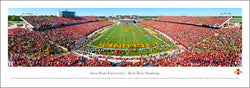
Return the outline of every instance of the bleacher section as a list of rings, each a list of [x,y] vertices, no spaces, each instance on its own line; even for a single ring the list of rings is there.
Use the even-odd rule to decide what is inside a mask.
[[[136,57],[123,57],[107,55],[100,53],[113,50],[85,48],[80,49],[89,53],[75,53],[74,50],[75,46],[80,47],[76,43],[80,40],[82,44],[89,39],[86,36],[101,28],[114,24],[113,22],[107,21],[98,21],[98,19],[94,17],[66,17],[68,18],[60,17],[21,17],[27,22],[35,27],[41,28],[42,32],[32,30],[17,28],[8,30],[8,58],[10,67],[84,67],[113,67],[117,66],[124,67],[195,67],[238,67],[242,66],[242,29],[236,28],[222,28],[218,29],[196,26],[193,25],[201,25],[218,26],[222,25],[232,17],[176,17],[170,16],[166,17],[159,17],[152,21],[141,21],[139,24],[145,27],[151,28],[169,36],[188,49],[179,48],[171,53],[165,52],[161,54],[158,53],[154,55],[148,55]],[[53,30],[46,30],[45,28],[57,25],[72,24],[76,23],[81,23],[80,24],[54,28]],[[60,47],[64,47],[69,51],[67,53]],[[118,60],[121,62],[114,63],[113,60]],[[125,52],[131,52],[134,50],[128,50]],[[80,22],[88,22],[84,24]],[[94,51],[96,55],[92,54]]]
[[[27,17],[22,17],[20,18],[24,20],[25,23],[26,21],[28,25],[29,24],[36,29],[41,29],[53,27],[57,27],[63,25],[68,25],[81,23],[88,22],[99,21],[98,18],[89,16],[88,18],[88,16],[84,17],[57,17],[49,16],[51,17],[45,16],[25,16]]]
[[[162,21],[171,22],[180,23],[189,24],[202,26],[215,27],[220,27],[227,21],[233,17],[230,16],[160,16],[162,17],[158,17],[153,20],[158,21]]]
[[[182,45],[187,48],[194,45],[194,44],[198,43],[207,38],[213,35],[215,34],[213,33],[217,33],[217,31],[212,29],[212,28],[201,27],[197,26],[182,24],[173,23],[169,22],[168,22],[150,21],[142,21],[144,22],[140,22],[140,24],[146,27],[152,28],[161,32],[167,35],[173,39],[175,40]]]

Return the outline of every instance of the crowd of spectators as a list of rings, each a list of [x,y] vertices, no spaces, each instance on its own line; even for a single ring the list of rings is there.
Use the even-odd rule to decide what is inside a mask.
[[[153,67],[217,67],[226,67],[241,66],[242,58],[241,60],[242,48],[242,30],[238,28],[226,28],[215,29],[196,26],[183,24],[165,22],[153,21],[144,21],[139,23],[143,26],[149,27],[157,30],[168,35],[174,39],[183,43],[190,48],[183,50],[179,48],[171,54],[169,53],[165,53],[153,55],[141,55],[138,57],[121,57],[106,55],[91,55],[90,53],[86,53],[83,55],[79,55],[72,51],[73,47],[79,44],[81,44],[88,40],[87,36],[97,30],[103,27],[114,24],[112,22],[104,21],[98,21],[96,22],[92,22],[68,26],[58,28],[50,30],[42,31],[31,31],[27,29],[15,28],[17,29],[8,29],[8,52],[9,66],[14,67],[22,66],[23,67],[89,67],[112,67],[116,66],[125,67],[142,67],[146,66]],[[88,51],[93,53],[102,54],[104,49],[97,50],[98,49],[92,49],[84,48],[83,52],[84,51]],[[59,46],[65,47],[69,52],[67,53]],[[123,60],[120,62],[113,62],[109,60]],[[89,51],[90,50],[96,50],[98,51]],[[89,19],[95,19],[90,17]],[[155,50],[159,52],[159,49]],[[135,60],[137,61],[130,61]]]
[[[230,28],[224,29],[224,28],[219,30],[219,34],[210,38],[205,41],[202,42],[191,48],[190,47],[190,51],[192,51],[192,53],[188,51],[184,52],[181,55],[180,53],[180,57],[185,58],[188,60],[195,61],[192,63],[197,63],[195,64],[202,63],[200,62],[205,60],[198,61],[200,60],[196,60],[199,58],[207,60],[203,65],[220,66],[239,66],[241,65],[241,61],[242,43],[242,30],[238,28]]]
[[[9,63],[10,66],[15,67],[20,67],[18,66],[27,67],[114,67],[118,66],[125,67],[139,67],[148,66],[153,67],[157,66],[161,67],[162,66],[175,67],[179,66],[177,62],[180,62],[172,55],[168,55],[167,53],[161,54],[154,56],[143,56],[136,58],[119,58],[111,57],[111,58],[116,59],[123,60],[120,62],[114,62],[107,60],[110,59],[109,57],[108,57],[104,59],[100,59],[105,57],[95,56],[91,56],[91,58],[83,57],[85,56],[80,56],[72,52],[66,54],[49,56],[43,55],[35,57],[32,57],[32,58],[26,55],[18,55],[20,54],[12,55],[12,53],[9,57],[9,61],[12,63]],[[131,59],[135,60],[135,59],[140,61],[127,61],[129,60],[133,60]]]
[[[228,28],[224,29],[225,28],[218,30],[219,32],[219,34],[218,34],[214,36],[213,36],[205,41],[203,41],[195,46],[191,48],[191,49],[199,51],[209,51],[214,50],[216,51],[227,52],[231,50],[241,49],[242,45],[242,30],[238,28]]]
[[[81,39],[86,39],[86,36],[98,29],[113,24],[112,22],[104,21],[100,21],[96,22],[92,22],[81,24],[63,27],[55,29],[44,31],[38,31],[21,28],[9,29],[8,32],[8,54],[14,56],[18,55],[19,56],[27,56],[31,58],[42,56],[58,55],[61,54],[65,53],[68,49],[69,52],[71,47],[68,46],[74,46],[78,39],[83,38]],[[61,47],[61,46],[66,47],[66,50],[62,48]]]
[[[186,23],[200,25],[208,25],[215,26],[219,26],[224,23],[224,22],[230,18],[232,17],[229,16],[160,16],[162,17],[158,17],[153,20],[160,21],[168,21],[175,22]]]
[[[179,57],[182,59],[178,59],[180,65],[183,66],[187,66],[185,65],[192,66],[190,65],[199,66],[216,66],[214,67],[221,66],[223,67],[228,66],[241,66],[241,62],[242,42],[242,30],[238,28],[226,28],[214,29],[202,27],[188,25],[173,23],[165,22],[149,21],[145,21],[140,23],[144,26],[145,26],[153,28],[173,37],[177,40],[179,40],[189,46],[189,48],[183,52],[175,53],[175,56]]]
[[[22,55],[18,55],[14,56],[10,55],[9,59],[11,60],[10,66],[16,67],[19,66],[29,67],[30,66],[39,66],[39,67],[43,66],[48,67],[52,66],[59,67],[112,67],[118,67],[116,66],[125,67],[177,67],[222,67],[237,66],[241,66],[241,58],[237,59],[236,57],[226,56],[226,53],[210,52],[205,52],[201,53],[189,51],[185,50],[187,51],[181,52],[176,52],[175,54],[171,54],[165,53],[156,55],[144,56],[133,58],[126,58],[107,56],[96,56],[90,55],[90,58],[89,58],[82,56],[77,55],[71,52],[72,53],[60,55],[46,56],[41,56],[30,58],[26,56]],[[119,62],[114,62],[110,61],[110,59],[115,60],[123,60]],[[136,61],[130,61],[132,60],[138,60]],[[237,56],[239,55],[234,55]],[[229,57],[231,58],[226,58]]]
[[[69,26],[58,28],[52,30],[48,30],[43,32],[44,34],[49,36],[52,42],[53,41],[55,43],[60,45],[70,50],[75,46],[75,44],[80,38],[85,37],[90,34],[99,29],[103,27],[108,26],[114,24],[111,22],[103,21],[100,21],[96,22],[92,22],[81,24]]]
[[[239,52],[234,52],[236,51],[230,52],[232,51],[227,52],[211,51],[207,52],[207,51],[196,52],[198,51],[190,51],[186,50],[186,51],[179,53],[176,54],[176,56],[181,58],[183,58],[179,60],[181,61],[180,63],[188,64],[192,64],[192,65],[200,67],[200,66],[205,67],[236,67],[241,66],[242,59],[241,58],[241,53]]]
[[[143,26],[152,28],[157,30],[168,35],[180,43],[182,43],[186,46],[188,47],[193,46],[193,45],[198,43],[207,38],[208,38],[218,32],[214,29],[210,28],[196,26],[183,24],[173,23],[167,22],[149,21],[144,21],[139,23]]]
[[[27,29],[20,28],[17,28],[13,29],[9,29],[8,38],[8,52],[14,54],[21,54],[38,56],[41,55],[47,55],[58,54],[63,53],[63,50],[55,45],[56,44],[51,43],[49,38],[50,38],[49,36],[45,36],[42,34],[36,31],[31,31]]]
[[[123,49],[119,50],[121,49],[117,49],[101,48],[97,48],[90,46],[86,46],[80,49],[81,51],[85,51],[89,53],[92,53],[102,55],[107,55],[122,56],[127,56],[125,55],[134,56],[139,56],[143,54],[149,55],[151,53],[160,53],[166,51],[177,49],[179,47],[174,46],[170,47],[166,45],[160,46],[161,45],[153,47],[141,48],[129,48]]]
[[[52,26],[57,26],[69,24],[79,23],[81,22],[98,21],[98,18],[90,16],[82,17],[62,17],[46,16],[26,16],[21,18],[25,19],[28,23],[29,23],[35,27],[36,28],[41,28],[39,29],[48,28]]]
[[[125,67],[211,67],[209,66],[218,67],[239,66],[241,66],[241,60],[226,58],[214,52],[209,52],[199,53],[187,51],[183,51],[185,52],[180,52],[173,55],[170,55],[167,53],[156,55],[147,56],[143,56],[135,58],[124,58],[108,56],[91,56],[91,58],[89,58],[82,56],[77,55],[71,52],[68,54],[57,55],[49,56],[40,56],[31,58],[27,56],[23,55],[18,55],[18,54],[14,56],[12,55],[11,54],[9,58],[11,62],[10,66],[16,67],[20,66],[25,67],[36,67],[34,66],[43,67],[118,67],[116,66]],[[119,62],[116,62],[108,61],[111,59],[118,60],[123,60]],[[130,61],[132,60],[138,60],[136,61]]]
[[[9,31],[8,40],[9,46],[9,50],[12,54],[12,52],[18,53],[22,53],[31,54],[29,53],[43,54],[48,51],[52,51],[49,53],[57,53],[55,52],[59,49],[54,45],[59,45],[67,48],[68,49],[72,48],[77,40],[83,37],[85,37],[96,30],[101,28],[112,24],[111,22],[101,21],[97,22],[93,22],[64,27],[51,30],[44,31],[42,32],[34,31],[30,31],[27,29],[10,29]],[[62,51],[60,48],[59,51]],[[47,56],[49,54],[48,52]],[[52,49],[55,48],[57,49]]]

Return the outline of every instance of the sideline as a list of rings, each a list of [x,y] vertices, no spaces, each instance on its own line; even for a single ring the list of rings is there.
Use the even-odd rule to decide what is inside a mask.
[[[104,27],[92,33],[93,36],[97,32],[101,31],[101,30],[105,30],[104,32],[102,32],[103,33],[93,40],[91,41],[90,43],[86,44],[91,46],[90,44],[94,43],[97,40],[102,37],[109,29],[111,29],[114,25],[106,26],[106,27]],[[88,38],[91,38],[92,36],[88,36]],[[107,30],[104,29],[109,28]],[[111,26],[113,26],[111,27]],[[91,43],[91,42],[93,42]]]
[[[105,30],[102,34],[90,42],[91,43],[86,44],[86,45],[91,47],[100,48],[114,50],[127,50],[127,48],[110,48],[95,46],[91,45],[91,44],[103,36],[107,31],[113,27],[114,27],[114,25],[110,25],[110,26],[105,27],[98,30],[96,31],[101,31],[102,29]],[[155,35],[151,33],[153,32],[149,32],[151,31],[144,29],[147,27],[143,28],[143,29],[147,31],[156,38],[160,40],[166,44],[166,45],[170,47],[170,45]],[[165,33],[162,33],[156,30],[158,33],[168,38],[169,40],[170,37],[166,35],[167,36],[163,35]],[[171,42],[175,45],[172,46],[176,46],[175,43],[173,43],[173,41]],[[107,28],[109,27],[109,29],[107,30],[104,29]],[[142,49],[148,49],[146,48],[139,48]],[[156,47],[152,47],[155,48],[159,46],[154,46]],[[147,28],[150,29],[152,30],[152,28]],[[172,39],[170,39],[170,43],[171,41]],[[137,49],[133,49],[131,50],[135,50]],[[162,47],[165,45],[160,46]]]
[[[187,50],[189,47],[185,45],[185,44],[180,41],[176,39],[174,39],[168,35],[161,32],[157,30],[150,27],[147,28],[151,28],[149,29],[156,31],[164,36],[169,39],[170,39],[170,41],[174,42],[175,45],[177,41],[181,46],[186,48]]]
[[[167,53],[168,55],[172,55],[175,53],[173,52],[180,51],[177,53],[179,53],[184,51],[183,46],[179,45],[173,45],[176,46],[181,47],[181,49],[173,49],[168,51],[157,53],[147,55],[131,56],[120,56],[110,55],[106,55],[91,53],[86,51],[78,50],[74,50],[73,53],[79,56],[83,56],[87,58],[88,59],[95,59],[91,57],[96,57],[100,60],[105,60],[116,63],[119,63],[125,60],[120,59],[114,59],[117,58],[134,58],[147,57],[145,58],[152,56],[160,57],[158,56],[161,54]],[[105,27],[98,30],[91,34],[94,34],[100,31],[102,32],[101,35],[100,35],[91,42],[94,42],[104,35],[107,31],[113,27],[114,27],[114,25],[110,25],[110,26]],[[97,48],[101,48],[113,50],[126,50],[128,49],[123,49],[111,48],[101,47],[89,45],[93,43],[89,43],[85,45]],[[170,46],[170,45],[155,35],[150,32],[151,31],[144,29],[146,28],[142,28],[147,31],[152,35],[158,39],[162,41],[169,46]],[[135,59],[133,60],[126,60],[128,62],[138,62],[141,60]],[[157,32],[165,37],[170,38],[169,36],[165,35],[165,34],[158,31],[155,32]],[[108,59],[104,57],[113,57],[110,59]],[[102,56],[102,58],[99,58],[99,56]],[[154,46],[156,47],[152,47],[155,48],[159,46]],[[170,43],[172,39],[171,37],[170,41]],[[145,48],[140,48],[143,49],[147,49]],[[153,30],[150,28],[149,28],[149,29]],[[163,44],[162,46],[164,46]],[[135,50],[134,48],[133,50]],[[109,29],[106,29],[107,28]],[[173,41],[172,42],[173,44]]]
[[[106,28],[110,27],[114,25],[108,25],[110,26],[106,26],[97,30],[86,37],[91,38],[93,35],[94,37],[94,34],[100,31],[105,29]],[[111,28],[107,29],[109,30]]]
[[[163,42],[170,47],[171,46],[160,38],[153,34],[155,33],[153,30],[154,33],[153,33],[149,30],[146,28],[142,28],[147,31],[152,35]],[[171,41],[170,40],[170,42],[171,42]]]
[[[150,54],[147,56],[148,55],[136,56],[118,56],[110,55],[106,55],[91,53],[85,51],[81,51],[79,50],[73,51],[73,53],[79,56],[83,56],[87,58],[88,59],[92,59],[92,60],[94,59],[90,57],[96,57],[100,60],[105,60],[116,63],[119,63],[125,60],[118,59],[113,59],[99,58],[99,56],[105,57],[120,58],[134,58],[147,57],[145,58],[152,56],[157,56],[161,54],[168,53],[168,55],[172,55],[177,51],[180,49],[174,49],[176,50],[172,50],[164,52],[154,54]],[[128,62],[138,62],[141,60],[135,59],[133,60],[126,60]],[[183,52],[185,50],[181,49],[179,53]],[[87,53],[88,54],[83,54],[83,53]]]

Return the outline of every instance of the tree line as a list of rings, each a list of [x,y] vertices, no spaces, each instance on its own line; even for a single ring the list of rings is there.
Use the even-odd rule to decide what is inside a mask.
[[[17,16],[13,15],[12,16],[8,16],[8,21],[22,21],[21,17],[20,19],[21,16]]]
[[[8,21],[22,21],[22,19],[20,17],[22,16],[10,15],[8,17]],[[57,16],[55,15],[38,15],[41,16]],[[35,16],[34,14],[33,16]]]

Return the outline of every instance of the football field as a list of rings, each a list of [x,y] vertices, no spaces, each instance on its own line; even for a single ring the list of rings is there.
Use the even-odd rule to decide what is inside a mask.
[[[116,25],[111,28],[104,34],[102,35],[96,40],[92,43],[91,42],[91,46],[105,47],[108,48],[145,48],[149,47],[162,46],[167,44],[168,45],[167,43],[162,41],[158,38],[157,39],[156,35],[151,34],[145,30],[144,30],[142,26],[138,25]]]

